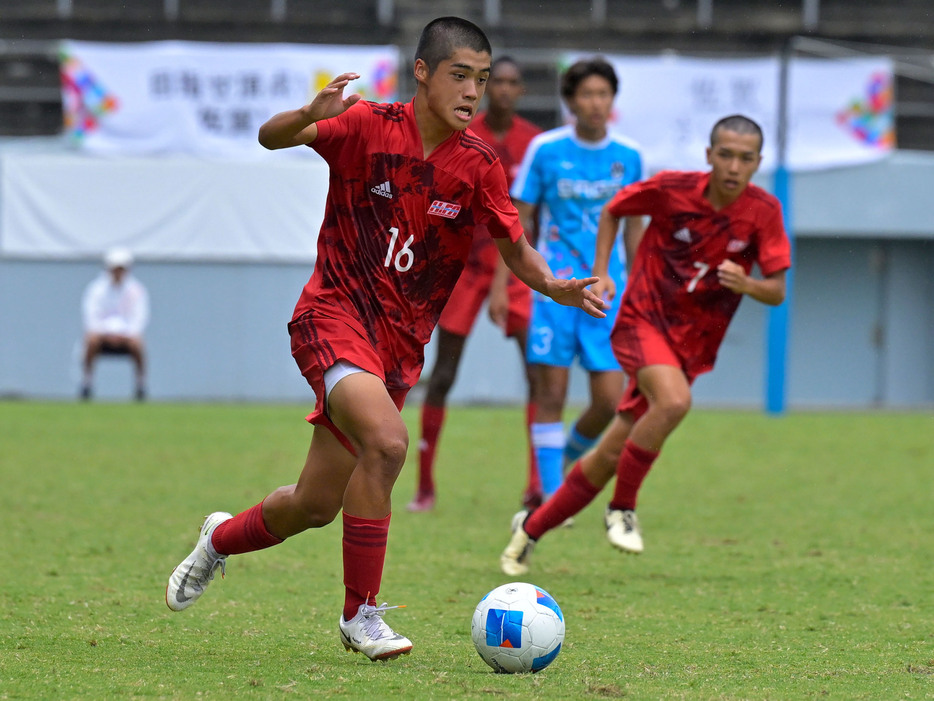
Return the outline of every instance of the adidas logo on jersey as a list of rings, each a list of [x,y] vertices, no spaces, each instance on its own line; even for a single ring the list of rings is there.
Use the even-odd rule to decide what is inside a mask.
[[[726,251],[730,253],[735,253],[743,251],[748,245],[748,242],[746,241],[735,239],[731,239],[728,243]]]
[[[690,231],[687,227],[683,227],[677,231],[673,235],[676,240],[686,243],[690,244],[692,240]]]
[[[371,192],[373,193],[392,200],[393,196],[391,190],[389,181],[388,180],[377,186],[371,187]]]

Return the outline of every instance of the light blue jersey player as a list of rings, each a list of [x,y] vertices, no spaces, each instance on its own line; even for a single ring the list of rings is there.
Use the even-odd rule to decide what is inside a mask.
[[[641,156],[635,144],[624,137],[609,132],[598,142],[587,141],[577,136],[574,125],[567,125],[541,134],[531,142],[510,194],[517,200],[539,206],[539,230],[538,248],[556,276],[562,279],[591,277],[599,217],[603,207],[621,187],[642,179]],[[620,240],[616,245],[616,255],[611,257],[610,273],[622,291],[626,278],[625,254]],[[612,300],[614,310],[620,305],[618,296]],[[536,301],[545,301],[546,297],[536,293]]]
[[[598,223],[602,208],[622,186],[642,179],[642,159],[637,147],[630,141],[607,130],[618,83],[613,67],[600,57],[576,62],[562,76],[562,94],[576,122],[544,133],[531,141],[510,192],[527,224],[537,207],[539,218],[537,247],[558,279],[591,277]],[[566,310],[540,295],[534,297],[526,356],[534,376],[536,416],[531,435],[546,498],[555,492],[563,479],[563,466],[569,466],[594,443],[610,421],[623,389],[623,374],[611,350],[609,338],[626,280],[625,251],[619,241],[609,267],[619,292],[613,299],[605,319],[595,319],[570,308]],[[591,401],[565,438],[562,419],[570,367],[576,358],[590,375]],[[626,220],[626,226],[642,227],[641,219]]]

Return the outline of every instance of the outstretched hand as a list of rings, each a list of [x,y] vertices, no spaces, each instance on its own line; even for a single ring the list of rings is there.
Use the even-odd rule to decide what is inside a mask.
[[[581,279],[555,280],[553,289],[549,295],[552,299],[562,305],[578,307],[582,309],[591,316],[597,318],[606,318],[606,313],[602,310],[609,307],[602,299],[587,287],[598,282],[600,278],[594,277]]]
[[[347,72],[339,75],[329,82],[315,97],[309,105],[309,112],[314,122],[333,117],[343,113],[361,99],[361,95],[354,93],[345,98],[342,91],[351,81],[360,78],[359,74],[352,72]]]

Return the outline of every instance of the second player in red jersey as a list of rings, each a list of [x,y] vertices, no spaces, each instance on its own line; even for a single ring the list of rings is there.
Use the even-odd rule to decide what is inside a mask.
[[[749,184],[735,200],[717,212],[704,196],[710,186],[711,173],[691,172],[663,172],[648,180],[633,185],[619,192],[608,205],[608,212],[617,218],[639,213],[651,216],[651,222],[642,240],[653,255],[636,256],[612,336],[615,349],[623,367],[632,371],[645,364],[639,357],[638,344],[629,341],[628,331],[648,324],[661,333],[676,356],[679,365],[691,379],[712,369],[722,340],[742,297],[720,283],[716,270],[723,260],[735,262],[748,275],[757,263],[763,275],[769,276],[790,266],[789,245],[784,230],[780,205],[774,197],[755,185]]]
[[[605,273],[610,248],[622,216],[651,215],[651,223],[639,241],[627,241],[627,249],[636,251],[632,269],[611,336],[614,353],[628,376],[628,384],[612,423],[595,448],[577,462],[556,495],[532,515],[515,519],[513,536],[500,558],[501,570],[512,576],[525,574],[536,540],[590,503],[615,474],[616,486],[605,513],[606,536],[613,547],[628,553],[642,553],[644,541],[635,510],[638,492],[667,438],[691,408],[691,384],[698,374],[711,370],[724,335],[743,295],[769,305],[782,304],[785,294],[785,271],[791,266],[790,245],[783,226],[779,200],[749,182],[761,162],[762,131],[754,121],[738,114],[719,120],[712,130],[706,158],[712,169],[707,173],[667,172],[621,189],[603,209],[599,225],[595,274]],[[612,296],[616,293],[611,278],[602,278],[593,290]],[[761,279],[751,275],[754,264],[761,271]]]

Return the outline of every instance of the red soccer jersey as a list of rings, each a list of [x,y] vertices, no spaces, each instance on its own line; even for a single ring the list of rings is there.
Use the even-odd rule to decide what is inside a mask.
[[[485,123],[486,112],[481,112],[472,120],[470,129],[495,150],[506,174],[507,184],[510,188],[520,166],[525,152],[531,140],[543,130],[518,115],[513,116],[512,125],[500,141]],[[497,265],[498,251],[487,232],[481,226],[475,230],[474,246],[467,263],[468,267],[492,276]]]
[[[613,216],[650,215],[651,221],[638,248],[612,336],[614,345],[625,342],[626,329],[641,323],[649,323],[666,337],[690,378],[712,369],[722,340],[742,297],[719,284],[715,268],[726,258],[741,265],[748,274],[755,262],[765,276],[790,267],[790,244],[784,230],[780,202],[760,187],[750,184],[734,202],[716,212],[703,196],[711,174],[698,172],[662,172],[650,179],[622,188],[608,204]]]
[[[475,224],[483,222],[492,236],[517,240],[523,231],[508,194],[505,177],[493,149],[469,132],[455,132],[425,159],[412,103],[377,104],[362,100],[341,115],[318,123],[318,136],[311,145],[330,166],[329,190],[317,247],[316,266],[295,307],[293,319],[309,312],[342,321],[375,349],[383,361],[387,387],[400,390],[415,385],[424,361],[423,350],[469,254]]]

